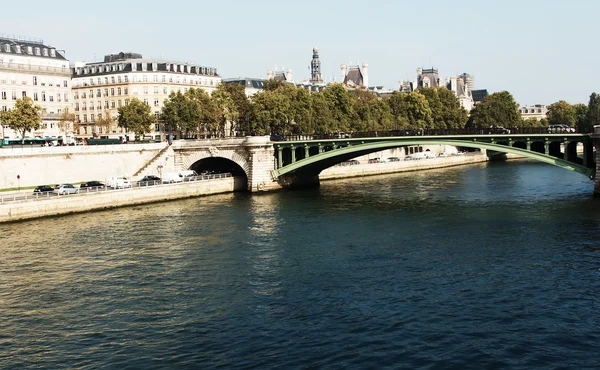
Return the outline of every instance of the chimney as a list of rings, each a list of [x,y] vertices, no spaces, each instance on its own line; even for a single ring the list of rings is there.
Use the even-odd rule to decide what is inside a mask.
[[[345,64],[342,64],[341,67],[342,81],[341,79],[342,83],[343,83],[346,77],[346,70],[347,68]]]
[[[286,73],[286,81],[291,82],[293,82],[292,71],[291,69],[288,69]]]
[[[362,70],[363,78],[363,86],[367,88],[367,90],[369,86],[368,81],[368,65],[367,63],[363,63],[362,67],[363,71]]]
[[[267,79],[273,79],[273,71],[269,71],[271,70],[267,71]]]
[[[423,75],[422,74],[422,68],[419,67],[417,70],[417,76]]]

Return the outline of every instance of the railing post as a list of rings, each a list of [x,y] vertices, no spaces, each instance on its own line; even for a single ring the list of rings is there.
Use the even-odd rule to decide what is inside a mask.
[[[544,142],[545,155],[549,155],[549,149],[550,141],[546,138]]]
[[[304,144],[305,148],[305,159],[308,158],[309,158],[309,148],[308,144]]]
[[[563,148],[564,152],[563,155],[563,159],[568,161],[569,157],[568,149],[569,141],[566,139],[564,139],[563,144]]]
[[[531,140],[532,139],[528,138],[526,140],[526,144],[527,146],[526,147],[527,151],[531,151]]]
[[[291,145],[291,158],[292,158],[291,162],[294,163],[296,162],[296,158],[295,147],[294,145]]]

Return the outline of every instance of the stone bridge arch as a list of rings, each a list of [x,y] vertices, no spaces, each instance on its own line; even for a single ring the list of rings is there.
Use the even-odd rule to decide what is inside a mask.
[[[179,170],[186,170],[191,169],[194,164],[200,161],[213,158],[216,159],[223,159],[228,160],[236,164],[243,172],[247,179],[250,173],[250,164],[245,153],[239,153],[239,150],[231,149],[220,149],[212,147],[208,148],[191,150],[180,154],[181,158],[179,166],[177,166]]]

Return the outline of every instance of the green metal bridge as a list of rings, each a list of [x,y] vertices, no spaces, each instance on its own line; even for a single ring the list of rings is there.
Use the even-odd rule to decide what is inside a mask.
[[[591,179],[596,176],[593,138],[587,133],[549,133],[538,130],[538,133],[501,133],[497,134],[481,133],[477,134],[460,132],[452,133],[445,131],[441,134],[421,131],[398,131],[381,133],[366,133],[349,137],[330,138],[331,135],[286,137],[284,141],[273,142],[276,158],[276,169],[272,171],[273,180],[279,180],[286,176],[316,176],[324,169],[356,157],[391,148],[425,145],[448,145],[463,149],[486,149],[489,155],[495,153],[505,153],[514,154],[581,173]],[[583,153],[577,151],[580,143],[583,148]]]

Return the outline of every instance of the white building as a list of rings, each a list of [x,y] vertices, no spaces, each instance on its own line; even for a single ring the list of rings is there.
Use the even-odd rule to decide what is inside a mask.
[[[102,62],[79,62],[74,65],[72,78],[73,92],[73,108],[80,125],[78,137],[96,137],[133,139],[133,135],[126,132],[116,124],[117,108],[128,104],[131,98],[135,97],[149,105],[156,116],[160,115],[164,102],[172,92],[184,93],[191,88],[201,88],[210,93],[222,82],[215,68],[201,66],[190,63],[143,58],[139,53],[122,53],[106,55]],[[155,140],[164,140],[165,131],[177,137],[178,133],[157,122],[149,137]],[[114,119],[112,126],[104,129],[95,125],[96,118],[100,118],[109,113]]]
[[[26,133],[25,137],[47,137],[58,138],[63,135],[58,124],[60,114],[71,107],[71,75],[68,61],[64,52],[53,47],[44,44],[43,40],[12,37],[0,36],[0,109],[5,111],[14,107],[17,98],[30,97],[34,103],[42,107],[42,126],[40,130]],[[2,137],[8,139],[17,139],[20,135],[7,127],[3,127]],[[65,128],[68,132],[70,128]]]
[[[532,106],[523,106],[519,108],[523,119],[527,119],[534,118],[538,121],[542,119],[547,118],[548,109],[546,105],[536,104]]]

